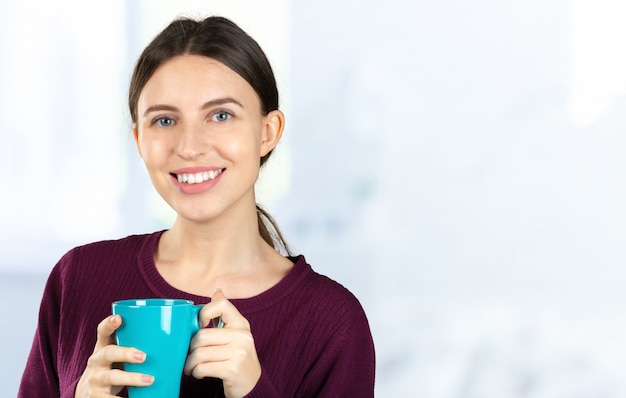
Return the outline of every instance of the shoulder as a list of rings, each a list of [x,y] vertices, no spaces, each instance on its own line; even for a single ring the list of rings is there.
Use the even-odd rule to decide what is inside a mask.
[[[366,320],[365,312],[358,298],[347,288],[339,282],[325,275],[318,273],[308,264],[303,256],[296,257],[295,267],[302,267],[301,271],[304,275],[302,281],[296,290],[296,294],[302,301],[306,302],[311,311],[320,314],[326,314],[332,312],[334,318],[339,318],[357,320],[357,319]]]
[[[103,267],[109,269],[116,265],[125,263],[135,260],[142,248],[153,240],[157,239],[161,232],[155,232],[155,233],[139,235],[130,235],[122,238],[116,239],[98,241],[74,247],[63,255],[55,267],[53,271],[58,273],[62,276],[66,276],[74,271],[88,267],[94,269]]]
[[[69,255],[86,255],[113,254],[117,252],[135,251],[139,250],[144,243],[151,238],[161,234],[159,232],[149,234],[131,235],[122,238],[98,241],[75,247],[68,252]]]
[[[368,319],[362,305],[355,295],[343,285],[327,276],[315,272],[303,259],[299,257],[295,267],[303,266],[305,271],[305,277],[293,294],[293,303],[298,309],[289,320],[298,337],[298,341],[305,341],[309,351],[315,353],[322,369],[328,364],[328,369],[318,371],[325,372],[342,363],[349,368],[354,368],[358,362],[365,368],[364,372],[368,374],[372,373],[375,355],[373,341]]]
[[[148,250],[150,243],[159,238],[159,231],[151,234],[139,235],[133,235],[118,239],[98,241],[74,247],[63,255],[52,269],[47,280],[44,295],[60,300],[63,296],[67,302],[69,297],[81,297],[85,294],[101,294],[101,286],[128,280],[133,264],[138,264],[138,256],[143,252],[153,252]]]

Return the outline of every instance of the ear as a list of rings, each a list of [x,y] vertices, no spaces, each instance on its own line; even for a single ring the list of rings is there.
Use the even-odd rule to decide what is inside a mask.
[[[276,147],[281,138],[285,123],[284,114],[279,110],[273,110],[265,116],[261,141],[261,148],[260,157],[263,157]]]
[[[138,131],[137,126],[134,122],[132,126],[132,131],[133,135],[137,148],[138,151],[141,157],[141,153],[139,143],[139,139],[138,135],[139,135]]]

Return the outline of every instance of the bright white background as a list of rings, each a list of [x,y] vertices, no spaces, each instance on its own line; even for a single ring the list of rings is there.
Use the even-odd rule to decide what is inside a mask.
[[[444,398],[614,398],[626,396],[626,338],[626,269],[626,23],[626,2],[618,0],[406,1],[293,0],[247,1],[3,1],[0,17],[0,193],[0,318],[0,380],[8,397],[15,394],[35,326],[37,308],[46,274],[65,251],[78,244],[166,227],[172,216],[153,192],[130,138],[125,96],[132,65],[142,47],[175,16],[220,14],[232,18],[261,43],[275,68],[288,121],[285,139],[259,185],[260,197],[278,221],[296,251],[304,253],[315,268],[347,285],[361,300],[369,316],[377,348],[377,396]]]

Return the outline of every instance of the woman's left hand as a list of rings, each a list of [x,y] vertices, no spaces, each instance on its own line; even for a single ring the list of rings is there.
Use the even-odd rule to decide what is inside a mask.
[[[211,302],[203,307],[200,313],[200,318],[203,325],[207,325],[211,320],[221,317],[224,324],[223,328],[205,328],[196,333],[190,344],[190,351],[185,366],[185,373],[197,378],[212,377],[223,379],[225,397],[229,398],[242,397],[249,393],[261,377],[261,367],[257,354],[249,323],[225,297],[219,289],[213,296]]]

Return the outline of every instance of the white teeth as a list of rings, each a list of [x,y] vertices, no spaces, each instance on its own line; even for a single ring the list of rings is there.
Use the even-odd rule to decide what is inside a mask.
[[[203,182],[214,179],[220,174],[221,174],[222,170],[212,170],[198,173],[190,174],[178,174],[177,177],[179,183],[195,184]]]

